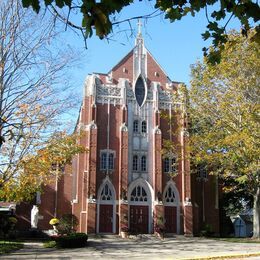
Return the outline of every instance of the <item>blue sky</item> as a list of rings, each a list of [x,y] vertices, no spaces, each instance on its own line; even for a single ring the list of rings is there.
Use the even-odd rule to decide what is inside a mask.
[[[183,82],[189,86],[190,74],[190,65],[195,63],[199,59],[203,58],[202,48],[209,45],[211,41],[205,42],[200,35],[205,31],[207,23],[204,10],[194,17],[186,17],[179,21],[172,23],[165,19],[161,16],[147,20],[142,20],[142,32],[146,46],[171,79],[171,80]],[[94,35],[87,41],[88,49],[84,50],[84,40],[71,32],[69,44],[82,50],[84,55],[81,61],[81,66],[74,71],[73,75],[73,79],[75,83],[75,88],[81,91],[83,86],[84,80],[87,74],[94,72],[101,72],[106,73],[130,51],[134,46],[135,35],[131,37],[130,33],[118,33],[118,31],[129,30],[130,28],[128,23],[122,23],[119,28],[114,28],[115,37],[114,35],[110,41],[100,39]],[[153,7],[154,1],[135,1],[135,3],[123,9],[119,16],[119,20],[150,13],[154,11]],[[228,28],[238,28],[238,24],[232,20]],[[131,22],[131,25],[134,30],[137,30],[137,20]]]

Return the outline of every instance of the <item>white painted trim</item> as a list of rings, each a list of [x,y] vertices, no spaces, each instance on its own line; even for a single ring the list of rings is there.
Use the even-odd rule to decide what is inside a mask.
[[[97,218],[96,229],[98,234],[99,232],[100,208],[100,204],[107,205],[112,205],[113,207],[113,215],[112,232],[115,233],[116,233],[116,206],[118,203],[119,202],[115,200],[116,196],[116,193],[113,185],[111,181],[107,175],[103,180],[101,185],[100,186],[98,191],[96,203],[97,205]],[[112,195],[112,200],[110,201],[104,201],[100,200],[101,194],[102,191],[106,184],[108,184],[109,188],[111,189]]]
[[[166,206],[171,206],[176,207],[177,214],[176,218],[177,234],[180,234],[180,205],[181,205],[180,201],[180,197],[179,192],[175,184],[176,183],[171,180],[167,182],[165,188],[164,187],[163,198],[163,205]],[[164,201],[165,195],[169,187],[173,187],[172,188],[174,192],[175,198],[175,202],[171,203],[167,202]]]

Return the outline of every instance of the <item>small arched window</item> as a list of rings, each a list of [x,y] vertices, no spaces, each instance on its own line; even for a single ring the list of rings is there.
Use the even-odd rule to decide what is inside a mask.
[[[138,124],[138,120],[134,120],[133,125],[133,131],[134,133],[138,133],[139,131],[138,127],[139,129]]]
[[[141,128],[142,133],[146,133],[147,131],[147,125],[146,121],[142,121],[142,130]]]
[[[146,171],[146,156],[142,156],[141,159],[141,171]]]
[[[135,155],[133,157],[133,171],[138,171],[138,157],[139,156]]]

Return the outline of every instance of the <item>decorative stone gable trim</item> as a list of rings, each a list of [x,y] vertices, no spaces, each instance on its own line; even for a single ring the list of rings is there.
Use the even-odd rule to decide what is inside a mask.
[[[154,133],[157,134],[161,134],[161,130],[160,130],[158,125],[157,125],[154,130]]]
[[[185,199],[184,206],[192,206],[191,198],[186,197]]]
[[[97,75],[93,74],[92,75],[88,75],[85,80],[84,87],[84,96],[96,96],[96,88],[99,82],[99,78],[98,80]]]
[[[127,128],[126,123],[123,123],[120,128],[121,131],[124,132],[128,132],[128,126]]]
[[[97,125],[95,124],[94,120],[92,121],[86,126],[86,130],[89,131],[95,129],[97,129]]]

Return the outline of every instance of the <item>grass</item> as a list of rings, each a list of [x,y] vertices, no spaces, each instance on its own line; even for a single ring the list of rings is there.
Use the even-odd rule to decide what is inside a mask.
[[[0,240],[0,254],[3,254],[11,252],[22,248],[23,246],[24,245],[20,242],[7,241],[1,240]]]
[[[228,238],[213,238],[220,241],[222,241],[236,243],[260,243],[260,240],[259,239],[247,238],[241,238],[232,237]]]
[[[43,244],[44,248],[55,248],[56,246],[56,242],[52,240],[48,240],[50,241],[45,241]]]

